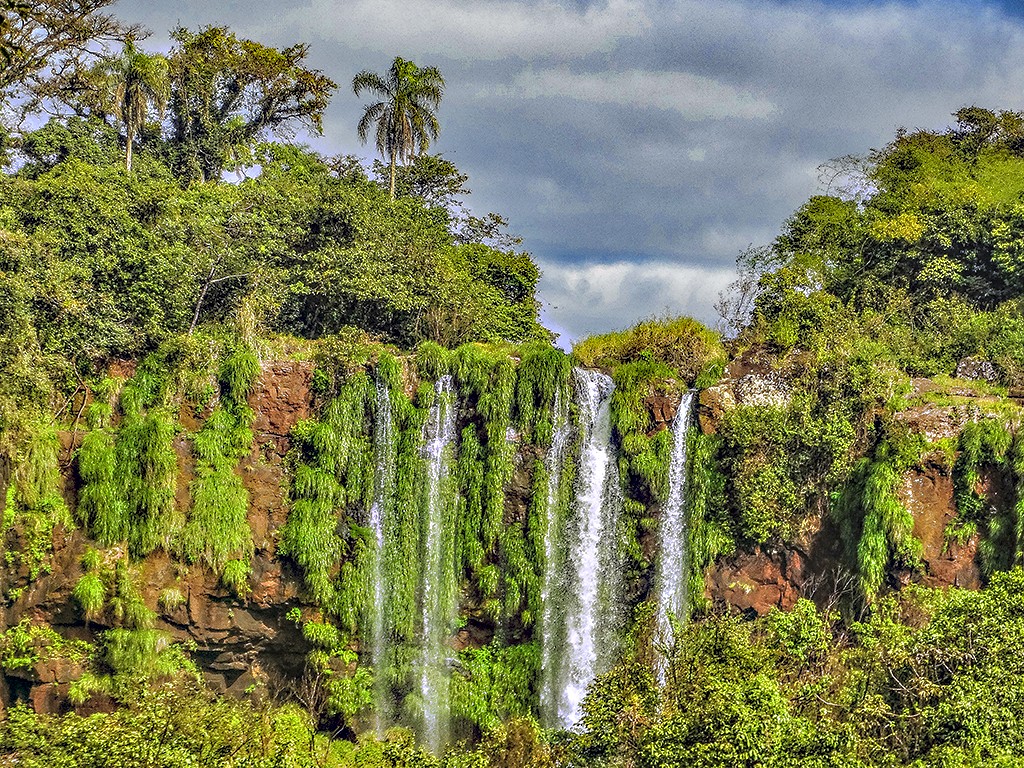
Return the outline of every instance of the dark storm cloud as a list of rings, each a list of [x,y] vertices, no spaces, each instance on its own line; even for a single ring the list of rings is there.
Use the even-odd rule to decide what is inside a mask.
[[[768,242],[795,207],[819,189],[817,167],[829,158],[883,146],[897,127],[942,127],[959,106],[975,103],[996,108],[1018,108],[1024,80],[1024,37],[1020,22],[996,6],[977,3],[814,2],[609,0],[592,4],[573,0],[350,0],[344,3],[189,2],[160,4],[121,0],[117,12],[154,29],[153,45],[167,45],[163,33],[175,25],[228,24],[240,34],[283,46],[302,39],[313,44],[311,60],[341,85],[316,146],[326,152],[372,153],[355,142],[354,126],[362,105],[347,89],[352,75],[363,67],[382,71],[396,54],[441,67],[450,85],[441,109],[443,136],[437,147],[471,176],[473,208],[503,212],[546,271],[541,293],[549,322],[571,336],[621,326],[653,313],[684,312],[712,321],[715,296],[729,281],[735,256],[746,245]]]

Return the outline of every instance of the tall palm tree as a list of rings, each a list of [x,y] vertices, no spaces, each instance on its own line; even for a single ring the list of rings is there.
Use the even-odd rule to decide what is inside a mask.
[[[357,127],[359,139],[365,144],[372,125],[376,124],[376,149],[390,164],[390,187],[391,199],[395,199],[396,163],[401,162],[404,166],[418,152],[426,151],[432,140],[437,138],[441,127],[433,110],[438,109],[445,85],[444,79],[436,67],[419,68],[412,62],[396,57],[385,76],[369,71],[362,71],[354,77],[352,85],[357,97],[365,90],[381,100],[367,105]]]
[[[131,170],[133,145],[136,135],[146,122],[151,103],[161,115],[169,97],[168,65],[164,56],[147,54],[136,47],[134,39],[130,37],[126,39],[121,55],[110,62],[107,68],[108,82],[113,98],[114,112],[124,125],[126,134],[126,169]]]

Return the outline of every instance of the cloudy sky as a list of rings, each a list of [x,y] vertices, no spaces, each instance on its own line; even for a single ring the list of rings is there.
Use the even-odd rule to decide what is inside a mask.
[[[448,85],[440,113],[442,136],[435,148],[470,175],[470,207],[479,214],[494,210],[505,215],[544,270],[540,293],[546,322],[567,340],[622,327],[652,315],[686,313],[713,324],[715,297],[732,279],[735,257],[747,245],[768,243],[790,212],[820,188],[818,166],[831,158],[885,145],[898,127],[944,128],[955,110],[967,104],[1014,110],[1024,109],[1024,16],[1015,0],[860,2],[784,0],[284,0],[166,0],[118,0],[115,13],[152,29],[151,46],[165,48],[171,27],[227,24],[241,35],[280,46],[304,40],[312,45],[311,63],[340,83],[321,138],[311,143],[324,152],[373,155],[356,140],[355,127],[362,104],[350,91],[351,77],[361,69],[385,70],[396,55],[440,68]]]

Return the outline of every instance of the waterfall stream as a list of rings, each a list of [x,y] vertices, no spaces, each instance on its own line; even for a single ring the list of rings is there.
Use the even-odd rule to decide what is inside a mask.
[[[539,712],[544,725],[569,729],[578,723],[587,686],[613,663],[623,622],[622,604],[624,588],[618,529],[623,506],[616,449],[613,441],[611,402],[615,387],[611,378],[597,371],[575,368],[570,381],[555,393],[552,416],[552,442],[544,458],[546,498],[543,503],[541,608],[536,631],[540,649]],[[450,634],[456,623],[458,574],[455,565],[454,455],[456,451],[458,399],[451,376],[443,376],[434,384],[434,397],[424,420],[419,451],[423,470],[417,493],[420,530],[420,562],[404,565],[417,570],[419,585],[419,631],[413,653],[413,698],[419,712],[415,724],[421,744],[438,755],[450,738]],[[391,540],[400,510],[396,506],[398,435],[388,386],[377,380],[373,446],[376,469],[369,523],[375,545],[369,607],[364,641],[370,661],[379,671],[376,696],[378,733],[402,718],[383,672],[400,649],[394,646],[388,607],[394,596],[388,586],[389,568],[402,568]],[[685,444],[673,453],[673,490],[676,486],[676,463],[685,464]],[[670,492],[670,508],[682,507],[683,489]],[[685,439],[686,426],[678,417],[673,428]],[[689,412],[689,399],[679,412]]]
[[[565,641],[561,611],[562,599],[565,593],[562,526],[563,522],[559,513],[566,451],[572,431],[566,394],[558,390],[554,403],[552,444],[545,458],[545,468],[548,474],[544,537],[544,571],[541,589],[540,644],[541,660],[540,714],[544,724],[553,725],[558,723],[557,711],[559,695],[558,657]]]
[[[388,597],[385,579],[385,564],[386,531],[389,526],[391,501],[395,482],[396,444],[390,393],[385,383],[378,378],[375,382],[376,389],[374,435],[375,485],[368,525],[373,533],[376,546],[374,551],[372,592],[373,596],[372,621],[368,640],[371,663],[377,672],[376,711],[376,726],[378,734],[382,735],[385,727],[393,720],[391,696],[383,690],[385,677],[381,672],[388,656],[387,637],[385,626]]]
[[[456,431],[455,395],[451,376],[440,377],[435,386],[435,398],[424,426],[424,456],[427,467],[424,527],[422,598],[422,642],[419,664],[420,695],[422,704],[422,738],[425,746],[436,754],[446,742],[449,706],[446,639],[456,612],[455,596],[452,590],[452,524],[446,489],[449,479],[449,468]]]
[[[687,513],[687,445],[695,393],[691,390],[684,395],[672,424],[673,445],[669,468],[668,494],[659,529],[660,547],[656,582],[658,593],[656,644],[664,648],[672,642],[671,616],[684,621],[688,608],[687,577],[689,567]],[[660,683],[664,684],[666,659],[659,653],[656,663],[656,672]]]
[[[566,531],[566,563],[569,570],[565,600],[566,645],[558,682],[559,698],[557,713],[559,724],[569,728],[579,720],[582,700],[592,679],[607,669],[615,649],[618,626],[622,571],[617,548],[617,527],[622,505],[616,454],[612,441],[611,398],[614,388],[611,378],[597,371],[574,369],[580,419],[581,447],[574,510]]]

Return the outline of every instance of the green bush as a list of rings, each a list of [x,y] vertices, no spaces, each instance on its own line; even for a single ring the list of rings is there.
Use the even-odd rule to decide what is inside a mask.
[[[699,386],[708,386],[717,379],[725,362],[725,353],[718,334],[708,329],[698,322],[688,317],[652,319],[642,322],[629,330],[590,337],[573,345],[573,356],[583,365],[589,367],[613,368],[620,363],[643,362],[664,364],[689,387],[700,381]]]
[[[248,580],[252,571],[249,562],[245,560],[232,559],[225,563],[221,575],[221,582],[237,596],[243,598],[249,595],[252,591]]]

